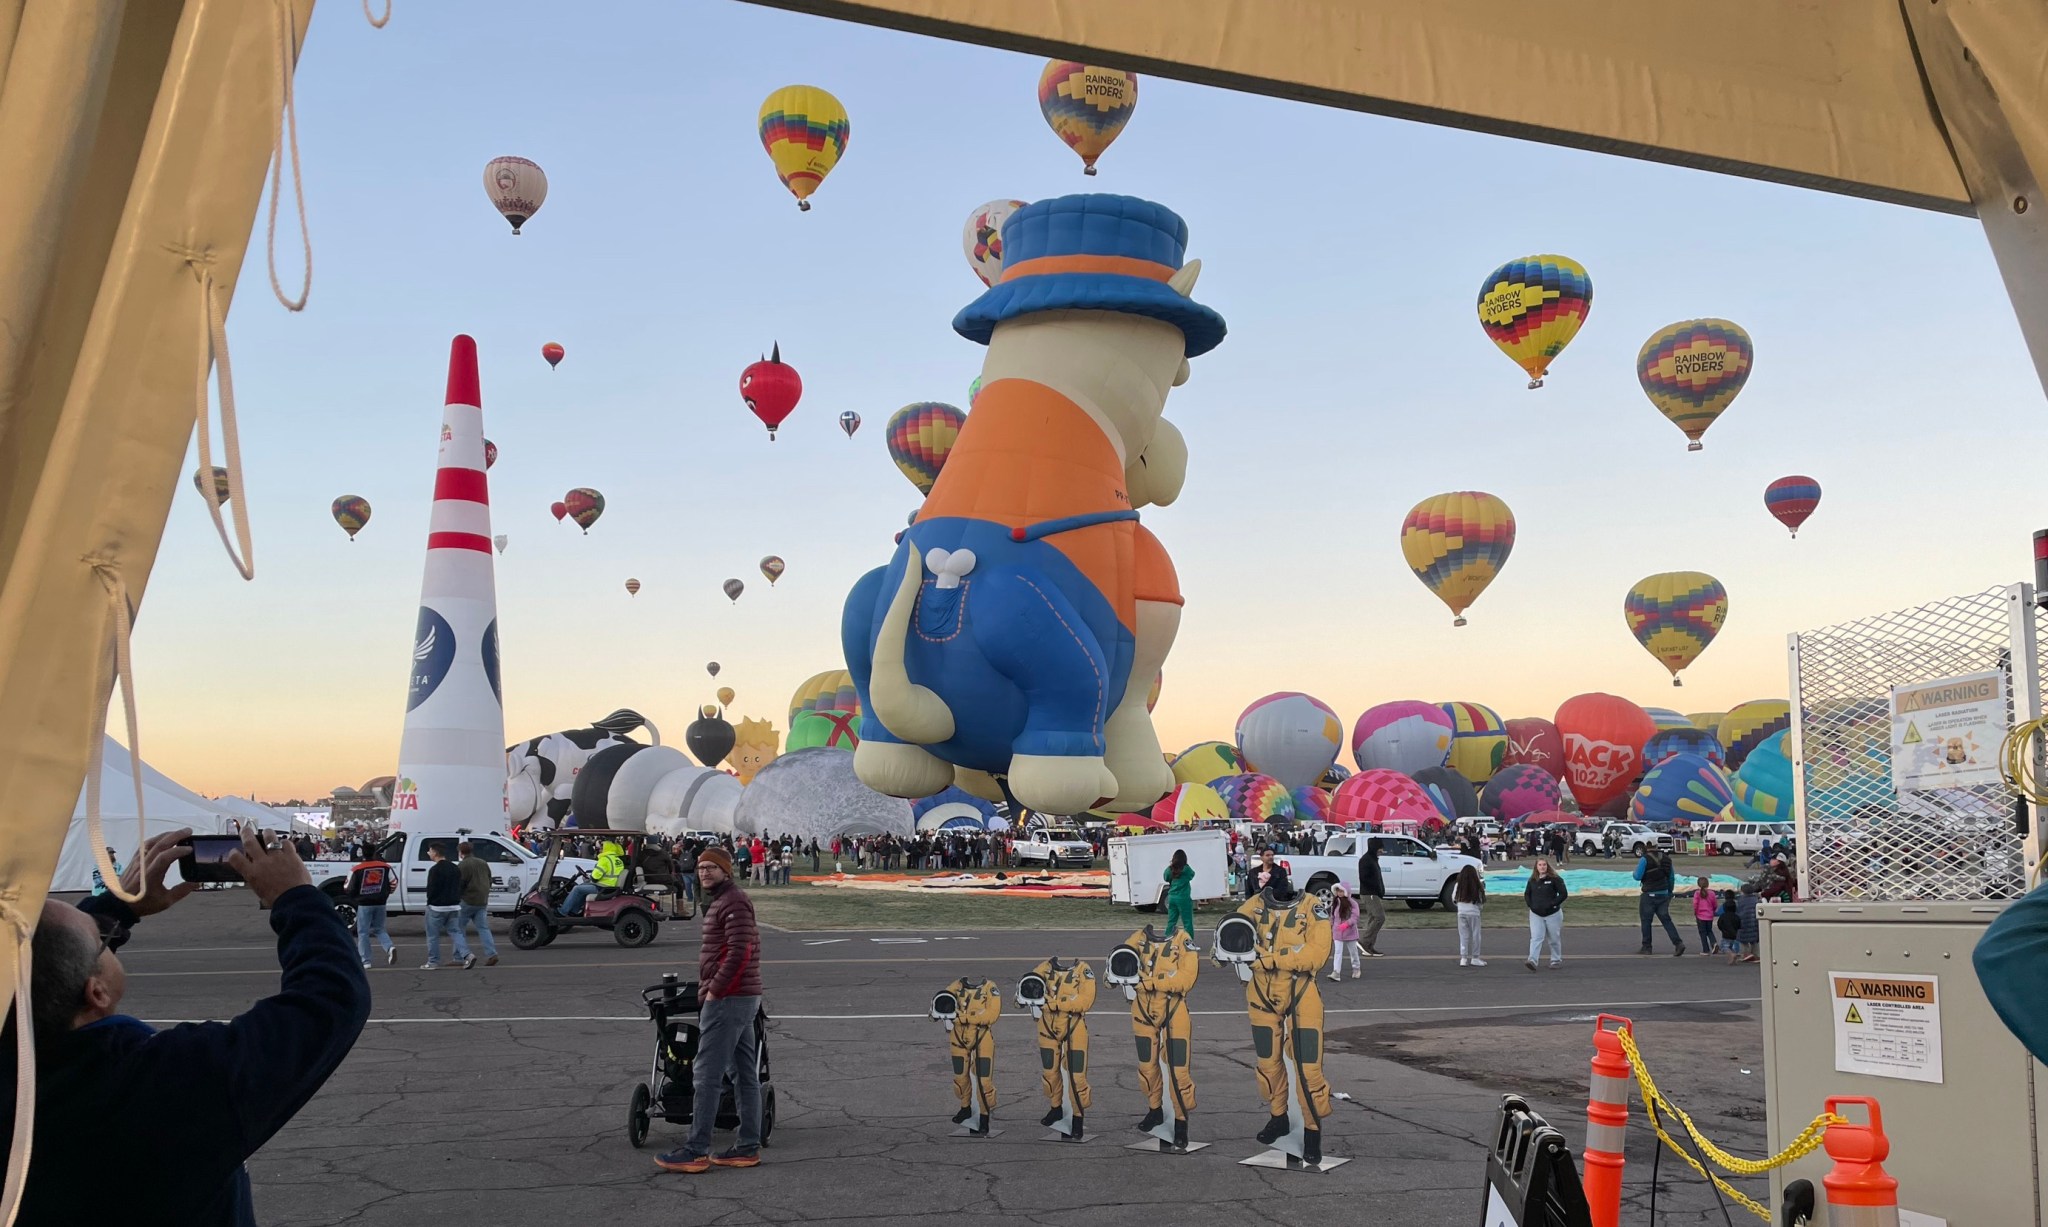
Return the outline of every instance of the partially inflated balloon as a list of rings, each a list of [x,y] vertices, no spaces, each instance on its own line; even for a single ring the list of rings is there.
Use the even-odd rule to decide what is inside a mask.
[[[592,488],[576,488],[566,494],[561,504],[567,514],[585,533],[604,512],[606,504],[603,495]]]
[[[515,235],[520,235],[523,224],[544,204],[548,186],[546,176],[538,165],[524,158],[507,156],[493,159],[484,167],[484,185],[493,205],[507,220]]]
[[[861,711],[858,693],[850,673],[842,668],[813,675],[798,687],[791,698],[789,714],[792,730],[800,714],[806,712],[826,712],[841,711],[859,715]]]
[[[1503,768],[1512,765],[1531,765],[1540,768],[1555,778],[1564,774],[1564,753],[1562,740],[1555,726],[1550,720],[1542,718],[1516,718],[1503,722],[1506,741],[1502,762]]]
[[[215,502],[225,504],[230,498],[228,471],[224,467],[212,466],[210,470],[195,470],[191,477],[194,487],[204,496],[206,490],[209,471],[211,484],[216,496]]]
[[[637,578],[630,578],[625,581],[624,587],[630,596],[637,596],[638,591],[640,591],[642,586],[640,582]]]
[[[1249,772],[1226,776],[1211,782],[1211,786],[1222,799],[1230,816],[1234,821],[1250,823],[1280,823],[1291,821],[1295,815],[1290,791],[1269,775]]]
[[[1632,796],[1630,814],[1636,822],[1663,823],[1675,822],[1700,823],[1719,821],[1734,799],[1729,777],[1718,765],[1698,755],[1679,752],[1648,770]]]
[[[816,87],[797,85],[776,90],[763,102],[758,115],[759,137],[774,165],[779,179],[797,200],[800,209],[809,211],[809,197],[836,165],[845,150],[850,134],[850,124],[844,108],[833,95]]]
[[[782,362],[779,356],[779,343],[775,343],[771,355],[749,365],[743,371],[739,386],[746,407],[766,425],[772,442],[775,438],[778,427],[795,408],[802,394],[802,381],[794,367]]]
[[[1653,767],[1676,754],[1692,754],[1718,765],[1724,762],[1724,752],[1715,733],[1689,725],[1683,728],[1663,728],[1654,733],[1644,747],[1643,758],[1646,767]]]
[[[566,355],[566,350],[560,343],[549,342],[542,345],[541,353],[552,369],[557,368]]]
[[[1085,175],[1096,175],[1096,161],[1122,131],[1132,115],[1137,98],[1137,75],[1071,61],[1048,61],[1038,85],[1038,97],[1043,117],[1056,134],[1083,159]]]
[[[1421,786],[1441,815],[1447,820],[1454,821],[1459,818],[1478,816],[1480,812],[1478,795],[1471,782],[1458,772],[1447,766],[1439,766],[1412,773],[1411,777]]]
[[[1590,814],[1630,793],[1642,771],[1642,749],[1656,729],[1644,709],[1625,699],[1599,692],[1574,696],[1560,706],[1554,720],[1565,745],[1567,783],[1583,812]]]
[[[1328,821],[1330,794],[1319,787],[1304,786],[1292,790],[1291,799],[1295,821],[1302,823]]]
[[[1217,741],[1195,743],[1175,757],[1171,764],[1176,780],[1182,783],[1210,783],[1225,776],[1241,773],[1245,768],[1233,744]]]
[[[1254,701],[1240,716],[1236,726],[1236,745],[1247,770],[1273,776],[1289,791],[1314,784],[1333,763],[1342,743],[1342,723],[1330,707],[1309,695],[1296,692],[1279,692]]]
[[[1764,496],[1765,505],[1770,514],[1789,529],[1792,537],[1796,538],[1798,530],[1817,507],[1821,497],[1821,487],[1815,479],[1801,474],[1779,478],[1767,486]]]
[[[1746,756],[1732,783],[1734,818],[1751,822],[1789,822],[1794,820],[1794,808],[1791,802],[1794,789],[1793,769],[1784,748],[1787,732],[1779,730],[1760,740]]]
[[[485,466],[487,470],[494,467],[498,454],[498,450],[494,442],[486,438],[484,442],[485,450]]]
[[[803,711],[794,718],[785,741],[786,753],[809,748],[830,748],[851,751],[858,747],[861,716],[857,712],[837,711]]]
[[[550,504],[550,513],[560,523],[568,514],[567,502],[557,501]]]
[[[1717,727],[1717,736],[1725,752],[1726,765],[1732,770],[1741,768],[1750,753],[1766,739],[1790,728],[1790,703],[1784,700],[1753,700],[1739,705],[1725,714]]]
[[[730,687],[721,687],[715,693],[721,705],[728,706],[733,702],[736,696],[736,691]]]
[[[1583,266],[1561,255],[1534,255],[1510,261],[1487,276],[1479,290],[1478,316],[1489,338],[1530,376],[1529,389],[1541,387],[1550,363],[1577,334],[1591,308],[1592,284]]]
[[[1728,713],[1724,712],[1697,712],[1688,714],[1688,720],[1696,727],[1711,732],[1717,731],[1721,720]]]
[[[1506,748],[1506,734],[1503,722],[1496,712],[1481,704],[1466,702],[1446,702],[1439,705],[1452,720],[1454,731],[1448,765],[1477,785],[1486,783],[1503,762]]]
[[[1015,210],[1024,207],[1025,201],[998,199],[985,203],[971,212],[963,228],[962,242],[963,250],[971,269],[985,286],[992,286],[1001,275],[1003,258],[1001,229],[1004,222]]]
[[[1729,606],[1727,592],[1719,580],[1699,571],[1657,573],[1637,582],[1629,591],[1624,602],[1625,621],[1640,644],[1671,673],[1674,687],[1682,684],[1678,676],[1715,638],[1726,619]]]
[[[1505,502],[1490,494],[1466,491],[1435,495],[1415,505],[1404,521],[1401,532],[1402,555],[1417,577],[1453,611],[1455,627],[1467,624],[1463,612],[1479,597],[1505,564],[1515,540],[1515,521]]]
[[[1229,811],[1220,795],[1206,784],[1182,782],[1151,808],[1150,815],[1156,823],[1163,827],[1187,828],[1202,822],[1220,822],[1229,820]]]
[[[886,440],[889,454],[906,477],[924,494],[930,493],[965,421],[965,414],[953,406],[938,402],[919,402],[905,406],[892,415],[886,427]]]
[[[784,560],[778,556],[771,555],[763,557],[759,564],[759,570],[769,581],[772,587],[779,578],[784,574],[786,567]]]
[[[1375,769],[1362,771],[1339,784],[1332,795],[1328,820],[1341,825],[1368,824],[1378,830],[1393,822],[1411,821],[1419,823],[1439,818],[1439,812],[1422,786],[1406,775],[1390,770]]]
[[[1658,409],[1687,435],[1690,452],[1702,449],[1701,437],[1741,391],[1753,367],[1753,345],[1746,331],[1726,320],[1701,319],[1670,325],[1649,338],[1639,353],[1637,366],[1640,386]]]
[[[1656,728],[1660,731],[1671,729],[1689,729],[1695,727],[1689,717],[1672,709],[1656,707],[1645,707],[1646,714],[1650,715]]]
[[[744,591],[744,583],[736,578],[730,578],[722,583],[722,590],[735,604]]]
[[[851,439],[862,423],[862,418],[860,414],[854,411],[849,410],[841,413],[838,419],[839,424],[843,432]]]
[[[344,495],[333,500],[330,513],[339,526],[347,533],[349,540],[353,541],[357,533],[369,522],[372,512],[370,502],[358,495]]]
[[[1386,769],[1408,774],[1427,768],[1445,765],[1456,729],[1451,717],[1436,705],[1413,700],[1382,703],[1365,711],[1354,725],[1350,748],[1360,770]]]
[[[1528,763],[1506,765],[1488,782],[1480,798],[1480,811],[1502,823],[1513,823],[1533,813],[1546,812],[1558,808],[1561,796],[1557,777],[1546,768]]]

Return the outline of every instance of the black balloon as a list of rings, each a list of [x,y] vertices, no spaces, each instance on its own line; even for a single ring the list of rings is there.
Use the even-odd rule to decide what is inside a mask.
[[[577,775],[571,791],[570,812],[579,828],[600,829],[607,827],[607,804],[610,787],[617,772],[631,756],[648,747],[636,743],[627,743],[609,746],[591,755]]]
[[[1412,778],[1426,789],[1434,788],[1440,790],[1443,797],[1452,807],[1451,817],[1469,817],[1481,815],[1478,795],[1472,783],[1456,770],[1446,766],[1433,766],[1414,772]]]
[[[700,718],[688,726],[685,733],[685,742],[690,752],[705,767],[715,767],[726,758],[735,745],[736,732],[733,726],[722,718],[714,715]]]

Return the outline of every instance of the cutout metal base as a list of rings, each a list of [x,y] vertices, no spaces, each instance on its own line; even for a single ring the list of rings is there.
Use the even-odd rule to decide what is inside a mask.
[[[1084,1144],[1094,1140],[1096,1135],[1092,1134],[1085,1134],[1079,1137],[1075,1137],[1055,1129],[1050,1131],[1044,1135],[1041,1140],[1059,1142],[1071,1144]]]
[[[1277,1149],[1270,1149],[1262,1153],[1240,1161],[1240,1165],[1313,1173],[1326,1173],[1351,1161],[1348,1157],[1323,1156],[1319,1164],[1309,1166],[1298,1157]]]
[[[984,1132],[974,1132],[963,1125],[952,1130],[949,1136],[960,1138],[973,1138],[979,1140],[1000,1136],[1005,1131],[999,1128],[992,1128]]]
[[[1208,1147],[1212,1143],[1197,1141],[1192,1141],[1184,1148],[1175,1147],[1172,1143],[1155,1137],[1149,1136],[1138,1141],[1128,1144],[1122,1148],[1141,1152],[1178,1155],[1186,1155]]]

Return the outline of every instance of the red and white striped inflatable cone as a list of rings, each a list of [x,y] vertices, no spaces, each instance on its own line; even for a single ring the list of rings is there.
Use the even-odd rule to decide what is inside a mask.
[[[471,336],[457,335],[452,343],[433,501],[390,828],[493,831],[505,829],[505,757],[493,551],[476,346]]]

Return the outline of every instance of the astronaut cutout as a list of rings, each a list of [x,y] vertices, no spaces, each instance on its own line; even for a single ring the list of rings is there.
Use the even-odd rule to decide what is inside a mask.
[[[990,1127],[996,1097],[993,1076],[993,1027],[1000,1015],[1000,999],[994,982],[976,977],[964,977],[953,982],[934,996],[929,1017],[946,1024],[955,1093],[961,1105],[951,1121],[964,1127],[954,1131],[953,1136],[992,1137],[1000,1133]]]
[[[1040,1122],[1055,1130],[1047,1139],[1078,1143],[1085,1140],[1084,1114],[1089,1105],[1087,1011],[1093,1007],[1097,985],[1091,968],[1083,961],[1064,966],[1054,957],[1040,964],[1020,980],[1016,996],[1017,1005],[1030,1009],[1037,1024],[1038,1044],[1045,1093],[1051,1108]]]
[[[1324,1030],[1323,1005],[1315,978],[1331,954],[1331,890],[1335,875],[1317,874],[1307,889],[1279,897],[1269,888],[1219,923],[1212,954],[1218,962],[1234,966],[1245,985],[1260,1089],[1272,1115],[1256,1137],[1272,1149],[1240,1162],[1247,1165],[1302,1171],[1328,1171],[1350,1161],[1346,1158],[1327,1158],[1321,1153],[1322,1127],[1332,1108],[1330,1091],[1321,1071]]]
[[[1106,980],[1122,989],[1131,1006],[1132,1022],[1140,1065],[1140,1079],[1150,1110],[1137,1126],[1151,1136],[1126,1148],[1154,1153],[1184,1154],[1207,1147],[1208,1143],[1189,1141],[1189,1118],[1195,1106],[1195,1091],[1191,1073],[1191,1021],[1186,1001],[1199,969],[1198,955],[1190,936],[1179,931],[1162,940],[1149,924],[1111,953]]]

